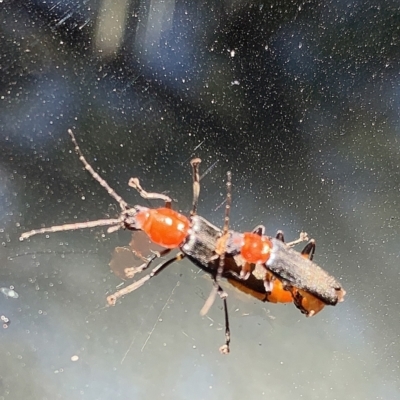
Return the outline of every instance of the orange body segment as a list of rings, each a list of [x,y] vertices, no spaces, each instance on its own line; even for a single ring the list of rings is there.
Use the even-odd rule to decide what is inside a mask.
[[[325,304],[320,300],[311,294],[306,292],[306,291],[295,288],[292,289],[293,293],[293,297],[294,296],[300,299],[301,299],[301,305],[304,310],[307,311],[307,316],[311,316],[315,315],[322,310],[325,306]]]
[[[240,252],[243,258],[248,262],[254,264],[261,263],[265,263],[269,259],[272,246],[272,244],[270,240],[264,236],[260,236],[254,233],[248,233],[243,233],[243,244]]]
[[[267,298],[269,302],[276,303],[288,303],[293,301],[293,299],[292,295],[290,291],[284,289],[281,281],[277,279],[276,278],[273,282],[273,287],[272,291],[268,296]]]
[[[245,281],[242,282],[237,280],[231,279],[228,278],[228,282],[233,286],[240,290],[240,291],[250,295],[253,297],[258,299],[264,302],[266,301],[274,303],[288,303],[293,301],[292,294],[288,291],[283,289],[282,283],[278,280],[274,280],[274,286],[272,292],[268,294],[264,293],[254,290],[249,287],[245,286]]]
[[[148,235],[152,242],[166,248],[172,249],[178,247],[188,235],[190,224],[189,219],[174,210],[167,208],[160,208],[156,209],[148,209],[141,211],[136,215],[136,219],[141,229]]]

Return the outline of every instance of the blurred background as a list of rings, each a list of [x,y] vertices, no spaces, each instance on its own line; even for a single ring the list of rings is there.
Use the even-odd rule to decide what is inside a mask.
[[[16,290],[17,298],[0,293],[0,314],[12,320],[9,328],[0,330],[0,399],[295,399],[400,399],[399,266],[400,1],[391,0],[271,1],[104,0],[0,0],[0,287]],[[125,297],[116,307],[107,308],[105,299],[122,281],[110,272],[109,264],[115,247],[128,245],[132,235],[126,232],[107,234],[104,228],[37,236],[20,243],[21,232],[44,226],[118,216],[119,207],[82,167],[66,131],[72,128],[88,161],[129,204],[147,204],[126,184],[131,176],[139,177],[145,190],[167,192],[175,201],[174,208],[188,214],[192,198],[190,158],[201,156],[203,177],[199,213],[220,227],[223,223],[226,171],[233,173],[232,227],[243,232],[263,222],[271,236],[281,228],[287,240],[294,240],[303,229],[318,241],[315,261],[340,280],[347,291],[346,301],[307,320],[293,305],[264,304],[228,288],[232,336],[231,355],[222,357],[217,350],[223,342],[223,311],[218,300],[205,318],[198,314],[213,285],[187,260],[173,265],[141,289]]]

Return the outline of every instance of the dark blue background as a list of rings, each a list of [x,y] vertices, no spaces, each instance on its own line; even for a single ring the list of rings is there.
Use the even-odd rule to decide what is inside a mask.
[[[293,1],[238,2],[21,1],[4,1],[0,9],[0,287],[15,286],[19,299],[0,298],[0,313],[11,318],[10,328],[1,331],[0,396],[6,399],[146,399],[153,398],[180,399],[400,399],[399,342],[399,175],[400,3],[396,1]],[[139,176],[146,190],[167,191],[176,201],[175,208],[186,214],[190,209],[192,192],[189,160],[195,155],[202,158],[202,171],[218,162],[203,180],[199,213],[217,225],[222,226],[226,171],[232,170],[234,187],[231,223],[236,230],[248,230],[262,222],[270,235],[282,228],[290,241],[303,229],[317,240],[316,261],[341,281],[347,292],[345,302],[308,320],[291,305],[262,304],[229,289],[233,353],[225,358],[216,351],[223,340],[223,314],[218,301],[205,319],[198,315],[212,284],[189,262],[176,264],[113,308],[105,308],[105,299],[121,281],[107,267],[115,246],[129,244],[129,233],[105,234],[105,228],[40,236],[19,243],[19,234],[36,227],[117,216],[118,208],[107,194],[82,168],[66,132],[72,127],[87,158],[95,168],[129,204],[146,204],[126,185],[131,176]]]

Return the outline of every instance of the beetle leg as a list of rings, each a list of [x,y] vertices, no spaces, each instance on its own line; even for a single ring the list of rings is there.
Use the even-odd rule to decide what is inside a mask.
[[[166,195],[158,193],[153,193],[145,191],[141,186],[138,178],[130,178],[129,182],[128,183],[129,186],[135,189],[139,192],[140,196],[148,200],[152,199],[156,199],[163,200],[165,203],[165,207],[167,208],[171,208],[172,201],[170,197]]]
[[[302,255],[312,261],[315,253],[316,245],[315,240],[313,239],[311,239],[307,244],[303,250],[301,252]]]
[[[284,237],[283,231],[279,230],[278,230],[276,234],[276,239],[281,240],[279,241],[285,242]]]
[[[252,231],[252,233],[254,233],[260,236],[263,236],[265,232],[265,226],[263,225],[259,225],[255,227]]]
[[[223,301],[224,312],[225,326],[225,344],[219,348],[220,353],[223,354],[228,354],[230,351],[230,332],[229,319],[227,303],[227,294],[219,285],[218,289],[218,293],[220,297]]]
[[[190,213],[191,217],[192,216],[196,215],[197,211],[199,194],[200,192],[200,182],[199,169],[198,167],[201,162],[201,158],[196,158],[190,161],[190,163],[192,167],[193,179],[193,200],[192,209]]]
[[[156,276],[161,272],[168,266],[176,261],[183,259],[186,256],[182,253],[178,253],[177,256],[162,263],[155,267],[151,272],[132,284],[125,287],[111,295],[107,297],[107,301],[109,305],[115,305],[118,298],[119,298],[129,293],[138,289],[145,283],[152,278]]]
[[[155,259],[160,258],[168,254],[171,250],[172,249],[166,249],[160,252],[156,251],[152,251],[152,255],[146,258],[144,258],[144,263],[137,267],[135,267],[125,268],[124,273],[125,271],[126,278],[130,279],[133,278],[135,274],[139,273],[149,268],[151,264]]]
[[[217,272],[214,278],[214,287],[204,305],[201,311],[202,316],[206,314],[213,303],[219,287],[219,282],[223,276],[224,268],[225,256],[227,249],[227,241],[229,238],[229,221],[231,205],[232,195],[231,190],[232,186],[231,179],[231,173],[229,170],[227,173],[227,192],[225,212],[223,232],[221,238],[218,240],[216,252],[219,256],[219,259]]]
[[[296,240],[291,242],[287,243],[287,246],[292,247],[304,241],[305,241],[309,240],[308,235],[306,232],[301,232],[299,237],[300,238]]]

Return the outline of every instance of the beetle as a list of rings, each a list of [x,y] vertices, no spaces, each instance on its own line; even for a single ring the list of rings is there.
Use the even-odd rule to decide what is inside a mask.
[[[315,250],[315,242],[310,241],[301,254],[290,247],[306,239],[306,235],[301,236],[299,240],[288,244],[284,244],[283,235],[280,231],[275,238],[264,236],[264,227],[260,226],[251,232],[239,233],[229,229],[229,214],[231,199],[231,176],[228,172],[227,187],[227,197],[224,227],[219,229],[197,213],[198,200],[200,191],[199,165],[201,160],[197,158],[191,161],[193,176],[193,203],[189,218],[171,209],[172,199],[164,194],[147,192],[142,187],[137,178],[130,178],[128,185],[138,191],[144,199],[156,199],[164,201],[164,207],[150,208],[138,205],[130,207],[89,164],[83,155],[72,131],[68,130],[76,152],[85,168],[98,183],[119,203],[121,210],[118,218],[106,219],[48,227],[29,231],[21,234],[20,241],[39,234],[104,226],[109,226],[108,232],[113,232],[121,228],[133,231],[144,231],[152,242],[162,247],[161,251],[152,253],[141,266],[131,269],[130,277],[149,268],[154,260],[167,254],[174,249],[180,250],[176,256],[156,266],[151,272],[132,284],[121,289],[107,297],[108,305],[115,305],[118,298],[137,289],[171,264],[186,257],[214,279],[214,289],[202,311],[205,315],[217,292],[223,301],[225,313],[225,344],[219,349],[224,353],[229,353],[230,334],[226,294],[219,284],[220,278],[225,278],[235,287],[262,301],[286,303],[293,302],[304,313],[309,316],[315,315],[327,304],[333,305],[342,300],[345,292],[337,281],[326,272],[311,261]]]
[[[276,279],[283,289],[291,293],[294,303],[306,316],[310,317],[321,311],[325,305],[334,305],[343,301],[346,293],[339,282],[327,272],[312,261],[316,245],[314,240],[310,240],[301,252],[295,251],[292,247],[305,237],[300,237],[299,241],[285,244],[283,234],[280,230],[275,237],[264,236],[265,227],[260,225],[251,232],[243,233],[231,232],[226,247],[226,252],[234,257],[237,263],[241,268],[238,276],[245,282],[252,273],[263,281],[265,289],[268,293],[270,285],[275,285]]]
[[[261,224],[251,232],[241,233],[228,229],[230,201],[230,176],[229,174],[227,205],[224,227],[223,231],[192,211],[190,219],[190,230],[179,247],[180,251],[177,256],[158,265],[148,275],[108,296],[107,300],[110,305],[115,305],[117,299],[137,289],[150,279],[156,276],[172,263],[185,257],[212,277],[216,291],[224,301],[226,344],[219,349],[223,353],[229,353],[230,335],[225,293],[219,284],[219,278],[226,278],[232,286],[264,302],[283,303],[293,302],[302,313],[310,317],[321,311],[325,305],[335,305],[343,300],[345,293],[339,282],[320,267],[312,262],[316,246],[314,240],[310,240],[301,252],[296,251],[291,247],[308,239],[307,234],[302,232],[298,240],[285,244],[283,232],[279,230],[275,238],[264,236],[265,228]],[[143,271],[149,267],[153,261],[162,254],[155,252],[141,266],[129,269],[127,277],[132,278],[135,274]],[[197,200],[199,191],[198,172],[199,162],[192,163],[194,180],[194,205],[192,209],[197,210]],[[202,310],[202,314],[206,314],[216,295],[211,295]]]
[[[164,200],[164,207],[150,208],[138,205],[130,207],[127,202],[112,189],[108,184],[93,168],[87,161],[80,149],[73,132],[69,128],[68,132],[75,147],[76,152],[84,167],[99,184],[104,187],[111,197],[119,203],[121,210],[119,217],[112,219],[105,219],[61,225],[36,229],[23,233],[20,237],[21,241],[39,234],[50,233],[103,226],[109,226],[107,232],[113,232],[121,228],[135,231],[140,230],[146,233],[152,242],[164,248],[161,252],[155,253],[140,270],[148,268],[154,259],[166,255],[173,249],[181,249],[188,238],[200,233],[196,231],[196,219],[191,220],[196,216],[200,188],[198,170],[200,159],[193,159],[191,163],[194,175],[193,184],[193,205],[189,218],[171,209],[172,199],[163,194],[146,192],[141,186],[138,178],[131,178],[127,184],[136,189],[143,198]],[[109,305],[115,304],[117,298],[128,292],[128,288],[124,288],[112,295],[108,296],[107,300]],[[184,252],[179,252],[178,255],[164,263],[156,270],[159,272],[172,263],[185,257]],[[153,272],[143,278],[134,286],[130,285],[130,292],[140,286],[157,273]],[[221,288],[219,292],[224,301],[225,313],[227,317],[226,297]],[[226,347],[229,347],[229,328],[227,322],[226,333]]]

